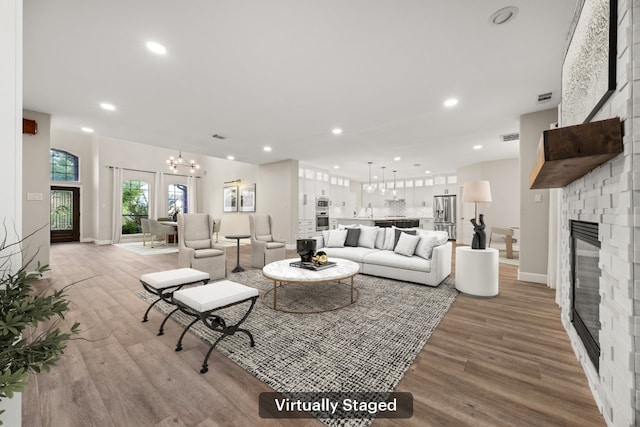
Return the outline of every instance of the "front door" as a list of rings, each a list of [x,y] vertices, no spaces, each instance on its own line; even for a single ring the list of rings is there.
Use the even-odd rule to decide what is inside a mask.
[[[80,209],[80,199],[79,188],[52,186],[50,200],[50,225],[51,243],[70,242],[80,240]]]

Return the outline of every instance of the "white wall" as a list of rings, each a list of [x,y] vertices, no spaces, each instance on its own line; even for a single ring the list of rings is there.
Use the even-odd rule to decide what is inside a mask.
[[[478,213],[483,213],[486,226],[487,240],[492,226],[501,227],[520,227],[520,190],[519,181],[520,167],[518,158],[482,162],[460,168],[456,172],[459,186],[463,186],[466,181],[486,180],[490,182],[492,197],[492,204],[478,204]],[[469,222],[470,218],[462,219],[462,211],[458,211],[459,216],[462,223],[458,223],[458,230],[465,226],[464,233],[458,233],[460,243],[469,244],[473,226]],[[473,207],[468,211],[473,213]],[[461,206],[466,209],[470,206]],[[463,202],[459,200],[459,205]]]
[[[543,131],[550,129],[551,124],[557,122],[557,109],[550,109],[543,111],[522,115],[520,119],[520,216],[520,238],[520,257],[518,278],[521,280],[542,283],[547,283],[549,212],[549,189],[529,190],[529,174],[536,162],[538,144]],[[540,202],[536,202],[536,196],[540,196]]]
[[[0,170],[0,181],[3,185],[2,193],[3,201],[0,205],[0,218],[11,231],[16,230],[17,236],[12,231],[6,236],[8,244],[14,243],[21,237],[22,229],[22,129],[22,0],[0,0],[0,155],[5,161],[3,166]],[[22,425],[21,409],[22,397],[21,393],[17,393],[13,399],[3,399],[0,403],[0,409],[7,411],[1,416],[5,426],[18,426]],[[10,268],[11,272],[15,272],[21,265],[20,257],[15,257]],[[5,231],[0,231],[3,238]]]
[[[259,204],[257,208],[257,213],[271,214],[274,219],[274,227],[273,234],[276,239],[284,239],[290,245],[295,244],[298,226],[298,164],[298,160],[286,160],[273,163],[261,165],[259,169],[260,185],[257,191],[258,195],[257,199]]]
[[[33,259],[28,268],[32,270],[36,268],[37,264],[45,265],[50,263],[50,188],[49,184],[50,170],[50,153],[49,149],[50,133],[50,115],[31,111],[24,110],[24,118],[37,121],[38,133],[34,135],[23,134],[23,145],[22,203],[23,207],[22,223],[22,231],[25,238],[29,236],[24,245],[26,259]]]

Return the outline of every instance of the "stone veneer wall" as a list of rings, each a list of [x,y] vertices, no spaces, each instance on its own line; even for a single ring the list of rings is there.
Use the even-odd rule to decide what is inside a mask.
[[[633,60],[640,61],[640,0],[618,0],[617,88],[608,101],[592,120],[619,117],[625,121],[624,153],[567,186],[562,191],[560,235],[562,247],[560,253],[561,284],[559,288],[563,323],[568,333],[577,356],[584,368],[597,403],[608,425],[623,426],[636,425],[640,420],[640,318],[640,280],[635,281],[635,272],[640,266],[640,239],[634,239],[640,232],[640,159],[636,159],[640,150],[640,126],[633,126],[640,116],[640,78],[640,65]],[[596,372],[581,342],[570,321],[570,295],[571,289],[569,220],[579,220],[599,223],[600,257],[601,276],[600,281],[601,302],[600,307],[600,372]]]

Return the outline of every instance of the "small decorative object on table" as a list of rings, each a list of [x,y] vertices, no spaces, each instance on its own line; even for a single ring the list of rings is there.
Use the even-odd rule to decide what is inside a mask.
[[[472,249],[486,249],[486,236],[484,220],[483,218],[484,216],[483,214],[479,214],[479,224],[477,223],[475,218],[471,219],[471,222],[474,226],[474,231],[475,233],[472,240]]]
[[[312,258],[315,252],[316,246],[316,239],[298,239],[296,247],[297,251],[301,258],[301,262],[306,263],[312,263]]]
[[[324,265],[328,263],[328,257],[325,251],[318,251],[312,258],[312,262],[315,264],[320,265]]]

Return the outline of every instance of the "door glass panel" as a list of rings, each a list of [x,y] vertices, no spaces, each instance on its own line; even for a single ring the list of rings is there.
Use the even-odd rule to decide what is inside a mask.
[[[51,190],[51,208],[50,223],[51,230],[73,230],[73,192],[64,190]]]

